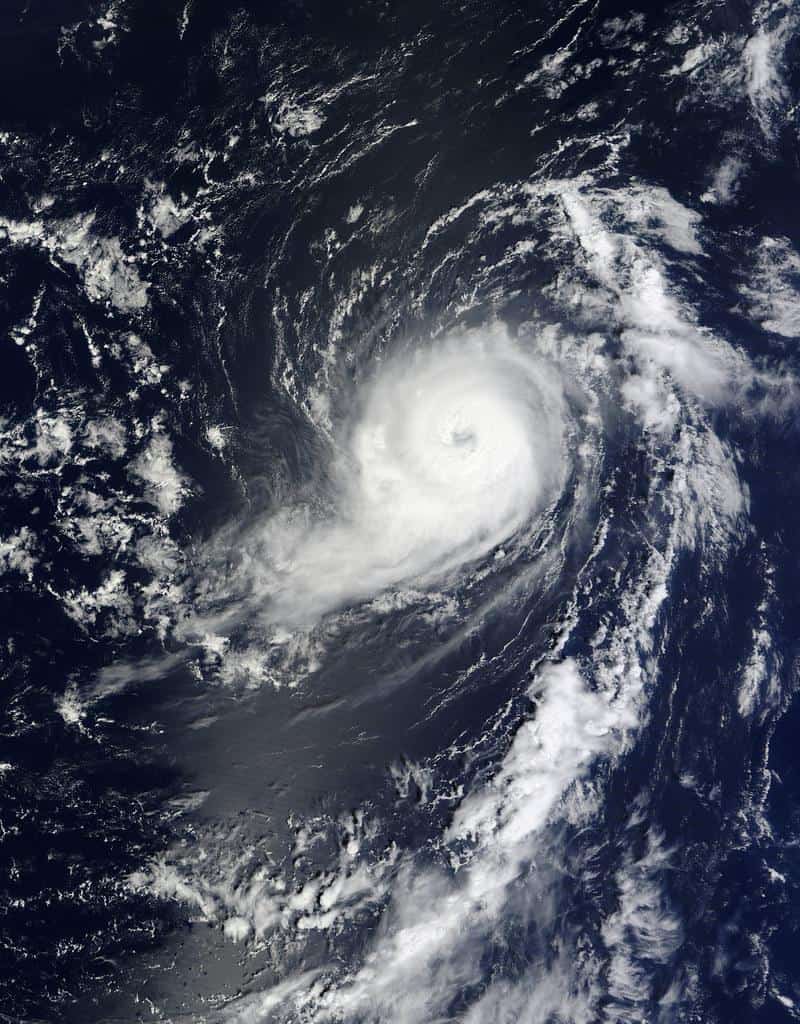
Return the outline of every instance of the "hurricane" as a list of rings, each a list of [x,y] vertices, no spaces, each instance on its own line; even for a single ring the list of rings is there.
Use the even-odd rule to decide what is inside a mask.
[[[284,625],[311,623],[325,613],[412,582],[427,588],[477,566],[490,555],[495,562],[507,558],[514,547],[522,547],[549,506],[556,502],[570,459],[565,436],[566,400],[557,369],[548,364],[532,342],[516,347],[502,327],[488,323],[485,330],[435,343],[433,349],[414,349],[391,356],[359,387],[354,397],[355,413],[340,427],[341,437],[335,437],[328,473],[328,512],[305,518],[292,509],[268,518],[253,531],[251,563],[269,578],[260,580],[264,617]]]
[[[352,501],[354,522],[374,552],[377,563],[386,566],[386,582],[432,575],[474,560],[515,533],[538,512],[558,482],[564,457],[561,399],[558,381],[533,357],[485,350],[475,339],[441,353],[416,359],[408,369],[391,364],[383,369],[370,388],[362,417],[355,427],[351,444],[356,479]]]
[[[6,372],[0,385],[0,594],[6,626],[0,794],[1,1018],[22,1021],[180,1021],[189,1024],[667,1024],[793,1021],[800,1015],[796,946],[800,789],[793,750],[798,676],[798,492],[800,232],[796,211],[799,20],[790,4],[669,4],[657,11],[598,4],[363,3],[169,4],[158,14],[127,1],[20,17],[4,76],[24,85],[29,57],[51,89],[10,88],[1,128],[0,249]]]

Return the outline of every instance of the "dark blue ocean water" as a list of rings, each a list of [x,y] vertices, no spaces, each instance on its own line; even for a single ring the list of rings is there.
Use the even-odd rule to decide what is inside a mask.
[[[280,850],[290,870],[294,821],[367,807],[380,823],[370,841],[437,864],[458,791],[487,785],[535,707],[527,693],[531,668],[568,633],[561,655],[591,666],[598,628],[623,618],[624,598],[674,524],[672,506],[659,500],[681,468],[609,390],[602,395],[604,438],[593,502],[576,514],[574,480],[552,519],[564,556],[557,574],[455,634],[422,618],[416,603],[349,623],[328,635],[322,667],[299,687],[225,687],[173,626],[196,609],[222,611],[231,595],[213,592],[224,558],[202,554],[230,523],[250,523],[325,490],[331,443],[303,405],[328,350],[348,388],[331,387],[333,412],[342,419],[372,365],[397,341],[501,319],[510,329],[557,324],[579,340],[603,332],[617,382],[632,371],[626,329],[599,301],[604,285],[569,261],[557,193],[523,216],[523,184],[572,181],[594,196],[625,196],[605,223],[669,266],[669,282],[703,330],[743,356],[733,397],[700,402],[703,428],[729,450],[749,508],[732,547],[713,533],[677,551],[642,659],[658,663],[633,742],[585,772],[604,797],[590,818],[561,824],[563,876],[555,888],[560,934],[581,933],[598,956],[597,1020],[792,1021],[800,1012],[797,948],[800,791],[795,752],[800,567],[797,337],[775,327],[775,294],[792,309],[800,264],[757,255],[766,237],[798,256],[798,31],[791,8],[692,4],[351,3],[120,3],[105,11],[85,3],[6,5],[0,16],[0,448],[2,669],[0,740],[0,1016],[8,1020],[126,1020],[219,1019],[228,1001],[325,962],[349,969],[368,949],[389,894],[343,929],[314,932],[307,945],[254,950],[224,942],[215,915],[129,879],[171,848]],[[679,937],[662,957],[628,921],[629,960],[648,982],[639,1004],[613,995],[605,924],[621,905],[617,874],[642,861],[654,833],[668,852],[657,891]],[[550,926],[523,912],[498,924],[475,976],[435,1019],[460,1020],[498,978],[513,983],[554,956]],[[699,218],[699,251],[676,250],[667,236],[624,221],[642,186],[665,191]],[[133,467],[153,438],[165,437],[186,491],[172,512]],[[743,54],[758,32],[773,32],[765,114],[752,106]],[[763,680],[746,715],[738,697],[757,622],[769,638]],[[398,799],[389,765],[427,765],[426,797],[417,779]],[[725,201],[702,200],[723,161],[736,162],[736,181]],[[587,588],[578,583],[602,521],[610,531]],[[91,442],[89,423],[121,423],[120,444]],[[331,841],[295,870],[313,875],[337,849]],[[517,566],[485,583],[485,600],[517,581]],[[180,212],[168,233],[154,209],[166,195]],[[709,49],[694,71],[675,72],[702,41]],[[581,1020],[566,1003],[542,1020]],[[513,246],[533,243],[521,264],[504,260]],[[208,429],[221,423],[229,440],[221,452]],[[430,237],[431,225],[471,203]],[[123,274],[133,266],[147,298]],[[674,368],[681,397],[692,389]],[[252,638],[248,619],[233,639]]]

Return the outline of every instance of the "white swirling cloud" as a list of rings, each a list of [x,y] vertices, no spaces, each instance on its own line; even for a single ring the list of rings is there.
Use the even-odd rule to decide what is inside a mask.
[[[429,350],[398,354],[382,365],[365,389],[355,421],[345,429],[333,470],[336,509],[333,517],[313,524],[284,516],[272,519],[263,526],[260,541],[275,567],[266,614],[271,621],[287,625],[308,624],[330,610],[371,597],[390,586],[413,580],[429,585],[466,564],[478,561],[519,532],[556,493],[565,468],[564,431],[565,402],[559,376],[544,360],[511,341],[503,328],[489,328],[450,338]]]

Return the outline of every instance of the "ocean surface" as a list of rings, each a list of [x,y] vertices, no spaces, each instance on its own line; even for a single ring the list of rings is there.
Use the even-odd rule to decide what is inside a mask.
[[[450,2],[9,2],[0,11],[0,662],[0,1021],[231,1024],[566,1024],[787,1022],[800,1019],[800,774],[795,747],[800,726],[800,381],[800,9],[790,3]]]

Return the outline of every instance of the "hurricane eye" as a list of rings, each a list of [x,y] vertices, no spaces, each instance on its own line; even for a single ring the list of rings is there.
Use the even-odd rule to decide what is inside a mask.
[[[467,447],[474,448],[477,443],[477,436],[473,430],[466,429],[456,429],[452,430],[444,438],[445,442],[455,447]]]

